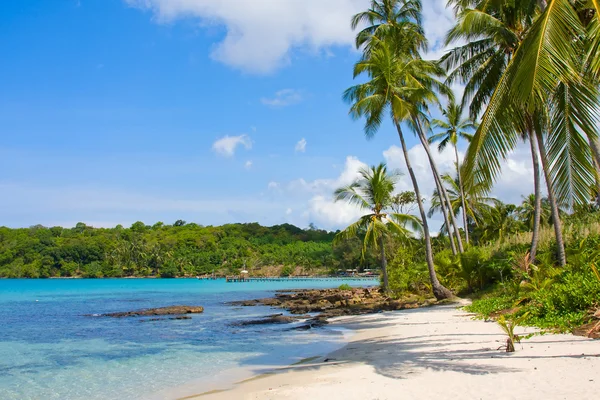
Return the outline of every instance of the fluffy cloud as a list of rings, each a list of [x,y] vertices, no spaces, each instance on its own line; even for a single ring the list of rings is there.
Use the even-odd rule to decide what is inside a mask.
[[[304,153],[306,150],[306,148],[307,142],[305,138],[302,138],[300,141],[299,140],[295,146],[295,151]]]
[[[252,167],[253,163],[251,160],[248,160],[244,165],[244,166],[246,169],[250,169]]]
[[[299,103],[304,99],[300,91],[292,89],[283,89],[275,93],[274,97],[268,98],[261,98],[261,103],[268,106],[275,107],[283,107],[288,106]]]
[[[216,153],[226,157],[232,157],[235,153],[236,149],[241,146],[249,150],[252,146],[252,142],[250,138],[246,135],[241,135],[237,136],[226,136],[217,140],[213,144],[212,148]]]
[[[196,18],[205,26],[221,26],[225,28],[226,35],[214,48],[211,57],[230,66],[254,73],[267,73],[290,62],[290,53],[292,49],[300,49],[315,52],[337,45],[350,46],[354,38],[350,28],[350,16],[365,8],[369,0],[314,0],[292,1],[255,0],[251,1],[223,0],[124,0],[131,6],[152,11],[159,22],[168,22],[183,18]]]
[[[216,26],[225,28],[225,35],[215,46],[211,54],[212,58],[225,64],[252,73],[269,73],[282,66],[290,63],[292,50],[330,54],[331,47],[342,46],[349,48],[353,46],[355,33],[351,32],[350,23],[351,16],[368,8],[371,0],[305,0],[301,1],[289,0],[255,0],[251,1],[227,0],[123,0],[131,6],[151,11],[159,22],[165,23],[185,18],[192,18],[198,20],[202,26]],[[445,8],[446,0],[429,0],[424,3],[424,27],[433,51],[438,50],[442,38],[450,26],[452,19],[451,11]]]

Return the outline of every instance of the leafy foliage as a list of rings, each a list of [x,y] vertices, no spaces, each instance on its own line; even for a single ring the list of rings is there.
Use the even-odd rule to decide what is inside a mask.
[[[361,265],[371,266],[373,258],[368,252],[363,265],[361,261],[361,244],[355,241],[341,242],[340,247],[349,249],[348,254],[333,250],[332,243],[335,233],[314,229],[305,230],[287,224],[270,227],[263,227],[257,224],[234,224],[215,227],[177,221],[173,226],[160,223],[150,226],[137,222],[129,228],[118,227],[110,229],[89,227],[82,223],[71,229],[56,227],[47,228],[42,226],[20,229],[0,228],[0,277],[86,277],[91,278],[133,276],[160,276],[165,277],[188,276],[216,273],[237,273],[246,266],[250,271],[257,272],[268,266],[298,266],[306,273],[326,272],[340,268],[355,268]]]

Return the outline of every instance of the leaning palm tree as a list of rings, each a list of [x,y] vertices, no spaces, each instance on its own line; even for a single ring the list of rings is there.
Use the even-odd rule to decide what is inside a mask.
[[[471,118],[475,119],[489,102],[492,95],[522,39],[524,33],[532,23],[537,9],[536,4],[529,0],[517,0],[511,3],[505,2],[487,2],[479,0],[449,0],[448,5],[453,5],[457,22],[447,35],[446,44],[466,41],[445,54],[440,61],[445,68],[451,71],[448,78],[448,82],[460,81],[466,85],[462,102],[463,107],[468,105]],[[536,196],[534,226],[532,233],[530,256],[535,259],[539,238],[541,198],[541,182],[539,154],[534,128],[533,118],[528,118],[526,124],[518,124],[506,130],[512,137],[519,136],[530,144],[534,176],[534,192]]]
[[[441,84],[433,77],[439,73],[439,68],[435,63],[396,53],[391,45],[385,41],[373,37],[370,55],[356,64],[354,70],[354,76],[366,75],[367,81],[347,89],[344,94],[344,99],[351,104],[350,114],[354,119],[365,118],[365,133],[368,138],[373,137],[379,129],[385,117],[389,115],[397,131],[401,144],[407,169],[412,182],[422,223],[426,257],[433,293],[439,299],[451,297],[452,293],[439,282],[434,267],[431,240],[427,219],[417,179],[411,164],[401,123],[412,121],[419,117],[422,111],[421,106],[424,102],[437,98],[432,88]]]
[[[388,173],[386,165],[382,163],[367,169],[363,169],[359,171],[360,178],[347,186],[339,188],[335,191],[335,201],[345,201],[369,212],[335,236],[334,244],[340,241],[355,237],[359,234],[364,234],[362,254],[363,258],[368,247],[380,251],[380,258],[384,291],[389,292],[389,284],[387,270],[387,261],[384,244],[385,238],[394,235],[403,238],[410,237],[411,231],[405,227],[408,226],[414,230],[421,230],[421,225],[419,219],[412,215],[396,213],[392,210],[395,185],[400,175],[399,173]]]
[[[422,26],[422,7],[421,0],[372,0],[370,8],[366,11],[356,14],[352,19],[352,28],[356,29],[362,23],[368,25],[356,35],[356,47],[363,50],[363,59],[367,59],[371,56],[373,48],[378,47],[381,41],[385,41],[394,54],[409,58],[421,59],[420,51],[427,51],[427,43]],[[451,226],[456,237],[459,252],[463,253],[463,247],[458,225],[454,214],[449,205],[449,199],[442,183],[440,174],[426,138],[426,132],[429,127],[427,104],[432,101],[436,102],[437,98],[433,96],[417,105],[419,112],[414,114],[407,122],[420,141],[427,155],[433,175],[435,185],[442,195],[443,206],[442,211],[446,225]],[[452,94],[446,86],[438,83],[434,89],[453,98]],[[450,231],[450,242],[453,253],[458,253]],[[445,73],[438,67],[437,72],[429,71],[438,77]],[[425,89],[431,90],[432,86]]]
[[[432,135],[429,139],[430,143],[440,141],[438,149],[441,153],[449,143],[454,148],[456,166],[458,181],[458,189],[462,206],[463,225],[465,234],[466,243],[469,244],[469,237],[467,221],[464,187],[460,170],[460,163],[458,149],[458,142],[460,138],[464,139],[468,142],[473,136],[466,131],[476,129],[477,125],[474,120],[468,117],[462,118],[463,111],[463,107],[457,104],[453,101],[450,101],[447,107],[442,112],[446,120],[432,119],[432,127],[442,128],[443,131]]]

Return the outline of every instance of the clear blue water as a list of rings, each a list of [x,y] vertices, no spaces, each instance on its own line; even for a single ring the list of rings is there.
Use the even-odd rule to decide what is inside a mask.
[[[286,365],[304,357],[327,353],[343,343],[343,335],[332,329],[304,331],[290,331],[288,326],[233,326],[232,322],[275,313],[268,307],[234,307],[223,304],[229,301],[272,296],[274,290],[296,288],[315,288],[336,287],[344,283],[363,286],[377,283],[347,281],[226,283],[222,280],[204,281],[193,279],[105,279],[101,280],[0,280],[0,400],[20,399],[147,399],[170,398],[186,395],[182,388],[187,386],[192,393],[215,388],[217,377],[234,377],[229,371],[240,370],[258,372],[266,365]],[[138,318],[112,318],[90,317],[85,315],[172,305],[177,304],[205,306],[205,312],[194,316],[189,320],[172,320],[141,323]],[[168,388],[179,388],[177,392]]]

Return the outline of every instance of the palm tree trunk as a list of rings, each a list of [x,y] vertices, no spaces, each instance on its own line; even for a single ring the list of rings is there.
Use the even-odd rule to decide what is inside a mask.
[[[465,198],[464,189],[462,181],[462,178],[459,165],[459,157],[457,147],[458,146],[454,145],[456,163],[458,183],[459,183],[459,188],[461,199],[462,211],[464,231],[465,233],[465,239],[468,246],[469,243],[469,235],[467,217],[466,205]]]
[[[438,183],[441,190],[440,193],[446,203],[448,212],[449,213],[451,225],[448,226],[449,232],[452,227],[457,238],[458,250],[462,254],[464,250],[460,233],[453,210],[452,209],[448,194],[441,180],[441,176],[431,153],[428,141],[423,132],[420,121],[416,118],[415,122],[418,129],[418,136],[426,152],[435,179]],[[443,208],[443,202],[441,202],[442,206]]]
[[[440,199],[440,207],[445,223],[446,228],[448,232],[448,236],[450,241],[450,244],[453,255],[457,255],[458,254],[455,242],[454,241],[454,236],[452,226],[450,223],[450,221],[447,210],[447,205],[444,198],[442,194],[442,190],[441,186],[442,184],[434,174],[434,179],[436,186],[438,195]]]
[[[384,243],[383,237],[380,237],[379,243],[380,247],[381,261],[381,266],[383,279],[384,293],[388,294],[389,290],[389,283],[387,269],[387,259],[386,259]]]
[[[534,219],[530,252],[530,258],[531,262],[534,262],[536,257],[539,240],[539,235],[541,215],[542,199],[540,179],[540,171],[538,145],[536,136],[530,129],[529,138],[532,156],[534,179],[534,192],[535,198],[534,215]]]
[[[425,243],[426,259],[434,296],[439,300],[450,298],[453,296],[452,292],[443,286],[439,281],[436,274],[433,259],[433,254],[429,229],[426,215],[416,177],[410,161],[407,148],[400,125],[396,120],[395,122],[396,126],[401,143],[405,161],[413,186],[422,221],[424,239]]]
[[[566,264],[566,259],[563,236],[562,235],[561,224],[559,212],[555,197],[550,174],[549,167],[546,155],[545,146],[543,142],[543,138],[540,132],[537,132],[537,138],[543,170],[548,192],[548,198],[550,203],[553,223],[556,239],[559,262],[563,268]]]

